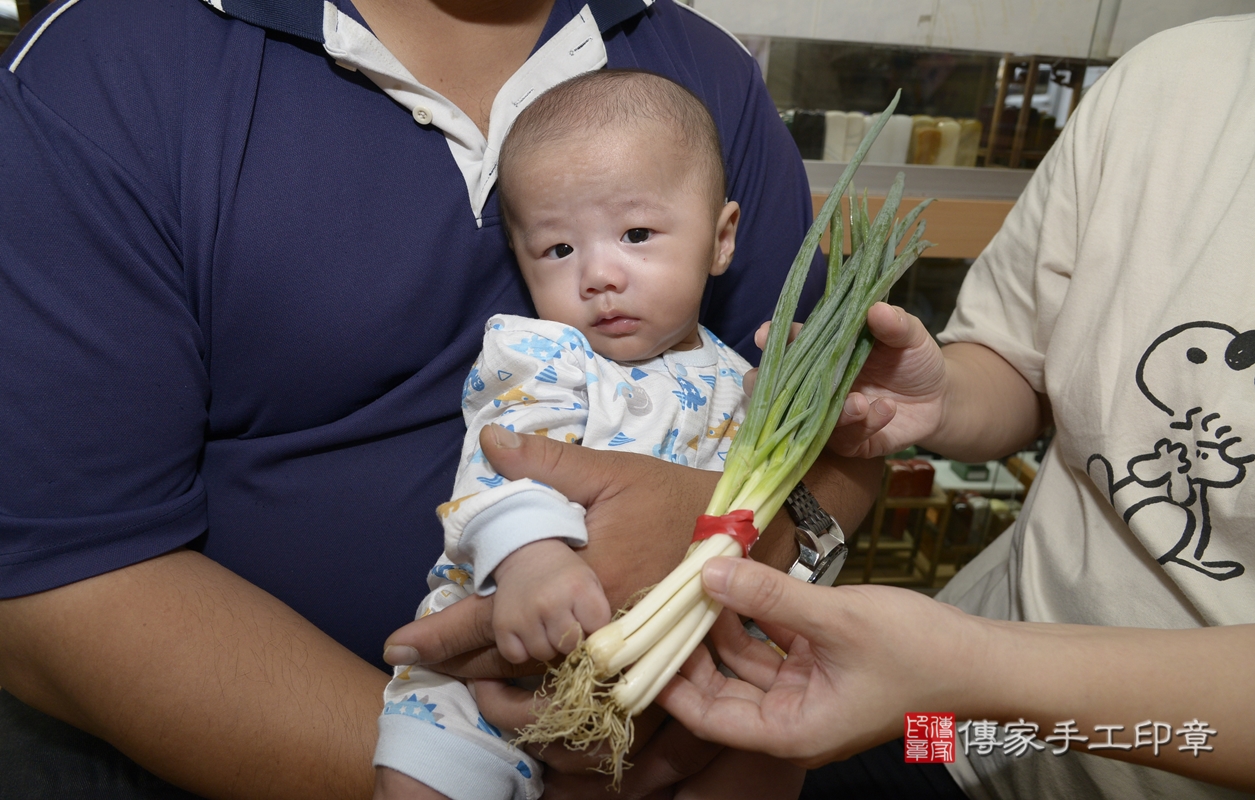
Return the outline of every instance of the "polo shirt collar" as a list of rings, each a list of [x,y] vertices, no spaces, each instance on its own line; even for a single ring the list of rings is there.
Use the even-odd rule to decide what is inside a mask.
[[[493,102],[487,138],[459,108],[435,91],[417,81],[369,29],[330,0],[202,0],[226,15],[261,27],[318,42],[340,67],[361,72],[413,116],[416,124],[441,130],[465,182],[477,226],[482,226],[482,213],[496,179],[498,152],[506,134],[520,112],[539,95],[568,78],[604,67],[607,62],[603,34],[646,10],[655,0],[590,0],[548,39],[539,46],[517,72],[507,80]]]
[[[228,16],[268,29],[323,43],[324,5],[335,5],[329,0],[202,0],[207,4]],[[604,33],[641,13],[653,4],[655,0],[589,0],[587,4],[597,21],[599,32]]]

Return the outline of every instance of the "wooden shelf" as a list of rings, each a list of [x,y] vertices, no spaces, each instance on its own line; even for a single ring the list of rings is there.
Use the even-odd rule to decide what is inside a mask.
[[[933,197],[934,201],[921,217],[927,221],[925,238],[937,244],[923,253],[926,258],[976,258],[993,238],[1031,177],[1032,171],[991,168],[960,168],[873,164],[861,166],[853,182],[860,192],[867,189],[869,210],[873,216],[883,205],[884,198],[898,172],[906,174],[906,194],[900,206],[899,216],[907,213],[926,197]],[[815,212],[819,210],[845,165],[837,162],[805,161]],[[826,252],[828,245],[826,236],[820,245]],[[845,252],[850,250],[847,230]],[[843,209],[848,213],[848,201],[843,201]]]
[[[920,217],[928,222],[924,238],[937,244],[923,252],[923,258],[959,258],[974,259],[983,251],[1003,224],[1015,201],[998,200],[945,199],[935,199]],[[916,198],[904,198],[900,206],[899,217],[907,213],[922,201]],[[869,213],[874,217],[883,205],[884,198],[868,196]],[[814,213],[818,212],[825,199],[824,195],[813,195]],[[847,225],[844,252],[849,253],[851,249]],[[828,251],[828,237],[826,233],[820,244],[824,252]],[[843,200],[843,210],[848,210],[848,202]]]
[[[960,544],[947,539],[951,514],[957,498],[966,491],[976,491],[989,498],[1021,495],[1026,490],[1030,471],[1035,472],[1034,464],[1028,458],[1016,456],[1017,468],[1014,472],[995,462],[989,462],[990,478],[983,481],[967,481],[952,473],[948,461],[935,459],[930,496],[889,496],[891,469],[886,464],[879,493],[866,530],[861,525],[849,538],[850,553],[846,568],[838,578],[838,583],[875,583],[917,587],[932,590],[945,583],[959,568],[982,550],[990,538],[988,522],[980,541]],[[886,535],[893,512],[900,509],[916,510],[913,521],[897,539]]]

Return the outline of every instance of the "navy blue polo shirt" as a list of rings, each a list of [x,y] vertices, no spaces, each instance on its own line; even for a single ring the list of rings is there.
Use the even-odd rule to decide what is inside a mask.
[[[0,78],[0,597],[39,592],[190,545],[287,603],[346,646],[375,663],[386,635],[411,618],[443,541],[434,508],[448,498],[464,432],[459,394],[490,314],[533,312],[501,228],[492,178],[501,131],[496,105],[488,137],[475,139],[451,107],[397,70],[347,1],[263,0],[63,0],[47,8],[4,53]],[[522,97],[569,69],[640,66],[690,86],[709,106],[720,130],[731,190],[743,210],[734,263],[708,290],[701,321],[753,361],[752,331],[768,316],[812,213],[803,167],[749,55],[719,28],[670,0],[556,1],[527,75],[506,86]],[[807,296],[812,303],[823,283],[816,273]]]

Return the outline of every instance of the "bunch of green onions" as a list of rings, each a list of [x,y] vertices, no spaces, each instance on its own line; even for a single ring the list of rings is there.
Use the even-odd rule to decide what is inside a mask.
[[[922,203],[900,220],[894,219],[903,193],[903,175],[899,173],[878,215],[870,220],[866,201],[851,194],[849,227],[853,252],[847,261],[842,255],[844,226],[839,204],[858,166],[897,105],[900,91],[867,134],[821,209],[795,258],[775,310],[747,415],[727,455],[725,469],[705,514],[716,518],[739,510],[752,512],[754,529],[763,531],[819,455],[840,416],[845,400],[874,343],[865,323],[869,307],[886,296],[894,283],[930,243],[922,241],[923,221],[903,245],[904,237],[929,202]],[[582,642],[553,673],[554,682],[537,720],[523,731],[517,742],[547,743],[563,739],[571,749],[585,749],[607,742],[609,754],[602,767],[619,781],[632,740],[632,717],[647,708],[709,631],[721,609],[701,588],[703,563],[716,556],[743,556],[747,548],[730,535],[720,533],[693,543],[682,563],[632,607]],[[799,297],[824,229],[831,231],[826,290],[793,343],[787,342]]]

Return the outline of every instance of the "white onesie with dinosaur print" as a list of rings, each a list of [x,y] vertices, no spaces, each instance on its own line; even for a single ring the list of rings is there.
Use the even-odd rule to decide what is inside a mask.
[[[483,350],[465,383],[462,406],[467,429],[452,498],[437,510],[445,528],[445,553],[428,575],[429,592],[416,616],[437,612],[474,592],[487,595],[496,589],[490,573],[510,553],[531,542],[556,537],[575,547],[588,543],[582,508],[548,486],[531,480],[509,481],[494,472],[479,447],[479,431],[488,424],[601,449],[635,452],[706,470],[720,470],[747,407],[741,380],[751,365],[703,327],[699,349],[669,352],[642,362],[614,362],[593,352],[586,338],[575,328],[551,321],[497,314],[487,322]],[[482,717],[464,685],[452,678],[418,668],[397,668],[387,689],[374,764],[402,771],[456,800],[539,797],[542,787],[539,764],[511,745]],[[475,785],[446,786],[438,773],[443,757],[476,764],[483,780]]]

